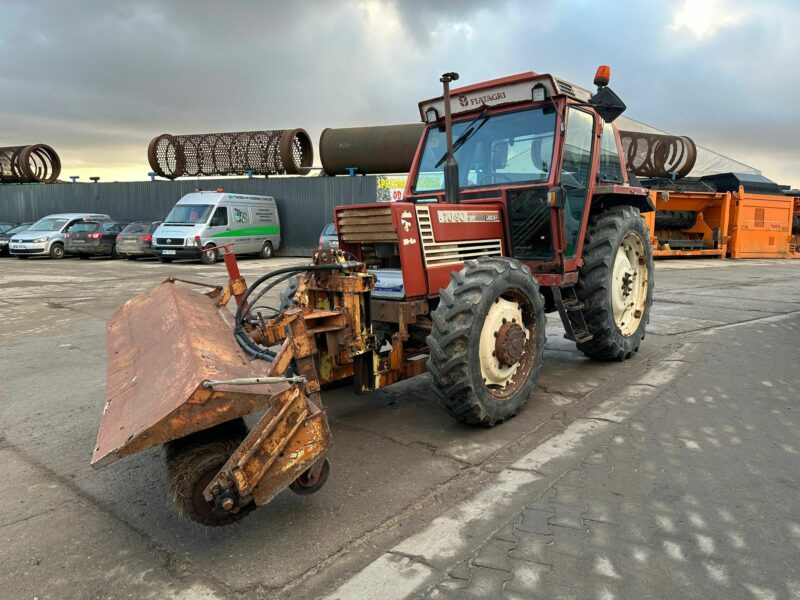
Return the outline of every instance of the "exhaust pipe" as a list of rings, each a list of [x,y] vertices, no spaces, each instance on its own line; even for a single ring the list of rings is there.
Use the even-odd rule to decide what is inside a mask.
[[[447,156],[443,171],[445,186],[445,203],[460,204],[459,171],[458,164],[454,157],[452,131],[452,123],[450,97],[450,90],[449,86],[450,82],[458,80],[459,76],[457,72],[449,72],[442,75],[440,79],[443,85],[443,95],[445,114],[445,121],[447,148]]]

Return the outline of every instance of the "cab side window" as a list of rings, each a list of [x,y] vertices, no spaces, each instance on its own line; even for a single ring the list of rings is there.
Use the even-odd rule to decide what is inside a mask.
[[[212,217],[210,222],[210,226],[214,227],[221,226],[228,226],[228,219],[227,208],[221,206],[217,207]]]
[[[619,153],[613,128],[610,124],[605,124],[603,130],[601,139],[600,154],[598,177],[600,183],[623,183],[621,163]]]
[[[575,256],[587,195],[591,165],[592,143],[594,135],[594,120],[590,114],[575,108],[570,108],[568,118],[563,153],[561,176],[561,184],[565,191],[564,222],[565,220],[566,245],[565,256],[570,257]]]

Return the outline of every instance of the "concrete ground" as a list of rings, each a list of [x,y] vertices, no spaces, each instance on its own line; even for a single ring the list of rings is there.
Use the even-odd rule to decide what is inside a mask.
[[[88,466],[105,395],[105,320],[122,301],[169,276],[223,283],[225,267],[183,263],[0,259],[0,455],[5,471],[6,500],[0,507],[0,596],[12,598],[476,598],[800,598],[800,422],[798,340],[800,332],[800,261],[683,261],[657,262],[656,297],[647,337],[639,353],[627,363],[588,362],[566,339],[556,316],[550,315],[544,367],[529,405],[514,419],[490,430],[456,424],[436,406],[426,375],[361,398],[345,388],[324,393],[335,441],[329,482],[317,495],[302,497],[286,492],[233,527],[210,530],[178,518],[168,500],[162,452],[155,448],[95,471]],[[278,259],[241,261],[243,274],[251,280],[267,270],[304,261]]]

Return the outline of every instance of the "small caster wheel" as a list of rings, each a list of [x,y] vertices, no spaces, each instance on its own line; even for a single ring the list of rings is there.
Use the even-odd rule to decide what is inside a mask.
[[[314,493],[321,489],[328,479],[330,469],[328,460],[324,459],[321,467],[315,465],[303,473],[296,479],[289,486],[292,491],[299,495],[309,495]],[[314,473],[315,469],[318,472]]]

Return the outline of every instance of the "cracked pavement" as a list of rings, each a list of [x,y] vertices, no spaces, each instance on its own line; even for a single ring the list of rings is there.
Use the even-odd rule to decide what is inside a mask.
[[[178,518],[167,499],[162,453],[156,448],[93,472],[88,465],[105,394],[105,319],[123,300],[169,276],[222,283],[224,267],[184,263],[0,259],[0,451],[7,474],[7,501],[0,510],[0,583],[8,597],[69,598],[434,598],[800,598],[800,504],[797,347],[800,319],[800,263],[789,261],[657,261],[656,296],[649,332],[640,352],[626,364],[588,362],[563,335],[556,315],[550,315],[544,367],[529,405],[513,420],[489,430],[456,424],[437,407],[425,375],[364,397],[342,388],[324,394],[334,435],[330,482],[316,495],[302,498],[287,491],[234,527],[209,530]],[[300,259],[242,260],[242,272],[249,280],[273,268],[306,262]]]

